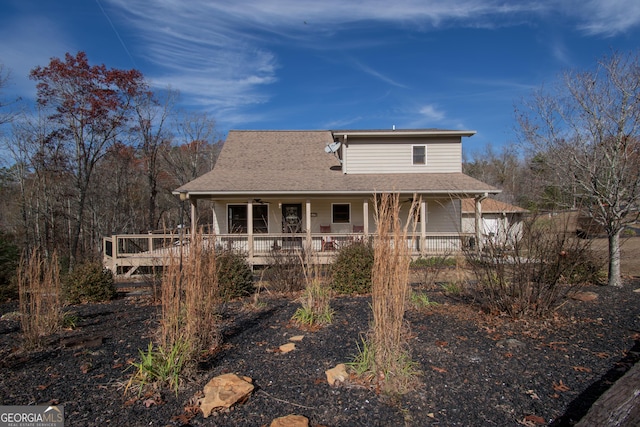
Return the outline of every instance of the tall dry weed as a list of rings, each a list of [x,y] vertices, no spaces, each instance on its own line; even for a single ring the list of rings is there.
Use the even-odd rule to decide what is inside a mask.
[[[218,345],[220,340],[217,315],[217,306],[219,302],[219,290],[215,247],[199,233],[195,233],[187,243],[183,241],[177,249],[169,252],[165,260],[165,272],[163,276],[161,287],[162,316],[161,325],[161,345],[168,348],[178,345],[185,345],[189,357],[214,349]]]
[[[411,259],[411,248],[414,244],[412,236],[416,225],[415,217],[410,214],[404,224],[401,219],[401,204],[399,194],[389,194],[385,193],[376,198],[375,213],[377,236],[374,241],[374,262],[372,274],[372,299],[373,321],[369,337],[369,349],[373,351],[374,371],[378,376],[384,378],[383,389],[391,393],[403,393],[411,389],[415,383],[417,371],[415,365],[410,359],[408,344],[409,326],[405,319],[406,306],[410,290],[409,281],[409,270]],[[416,212],[416,201],[411,205],[410,212]]]
[[[21,317],[21,325],[24,339],[25,347],[30,348],[40,347],[43,343],[43,338],[59,330],[63,322],[63,308],[61,292],[60,269],[57,255],[55,251],[50,259],[46,258],[39,249],[35,249],[28,258],[24,254],[21,258],[17,274],[19,290],[19,298]]]

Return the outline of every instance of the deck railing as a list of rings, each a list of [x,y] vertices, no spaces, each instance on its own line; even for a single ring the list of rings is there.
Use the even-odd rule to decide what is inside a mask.
[[[202,238],[220,250],[235,250],[247,255],[248,262],[252,265],[265,265],[274,251],[300,251],[309,249],[318,254],[320,262],[330,262],[340,248],[353,242],[370,238],[375,239],[376,234],[349,233],[343,234],[333,233],[299,234],[254,234],[250,236],[246,234],[205,234]],[[130,276],[136,273],[141,266],[147,268],[162,266],[165,259],[172,250],[175,254],[181,246],[186,248],[191,237],[187,234],[174,233],[172,234],[138,234],[114,235],[103,238],[103,251],[104,265],[116,274]],[[469,234],[455,233],[429,233],[423,236],[419,233],[413,233],[404,244],[409,244],[413,257],[451,255],[460,252],[473,236]]]

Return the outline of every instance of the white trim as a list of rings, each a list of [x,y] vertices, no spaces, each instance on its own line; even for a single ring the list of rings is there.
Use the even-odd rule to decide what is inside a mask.
[[[423,167],[427,165],[427,145],[425,144],[412,144],[411,147],[411,165],[414,166],[419,167]],[[422,163],[415,163],[415,148],[418,148],[416,147],[420,147],[424,148],[424,162]]]
[[[470,137],[478,133],[474,130],[402,130],[399,129],[395,130],[390,130],[386,131],[382,130],[365,131],[367,130],[341,131],[339,130],[331,132],[335,135],[346,137],[349,136],[353,137],[358,136],[395,136],[400,135],[409,136],[407,135],[416,136],[451,136]]]

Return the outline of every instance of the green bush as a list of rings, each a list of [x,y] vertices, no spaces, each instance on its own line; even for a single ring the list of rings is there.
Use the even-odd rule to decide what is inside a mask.
[[[67,277],[63,285],[64,293],[66,298],[69,303],[74,304],[89,302],[98,302],[112,300],[116,295],[116,289],[112,272],[106,269],[100,263],[85,263],[77,266]]]
[[[226,301],[236,298],[249,295],[254,292],[253,275],[251,268],[243,254],[233,251],[224,251],[217,254],[216,258],[219,290],[221,298]]]
[[[411,262],[410,267],[413,268],[425,268],[429,267],[433,268],[456,267],[456,259],[452,257],[433,257],[427,258],[419,257]]]
[[[333,281],[332,286],[333,290],[340,294],[363,294],[371,292],[371,287],[372,281],[371,277],[374,260],[374,250],[370,243],[363,242],[355,242],[340,249],[332,266]]]
[[[0,233],[0,302],[1,302],[11,299],[17,299],[18,295],[18,288],[15,279],[16,272],[20,256],[18,248],[5,233]]]

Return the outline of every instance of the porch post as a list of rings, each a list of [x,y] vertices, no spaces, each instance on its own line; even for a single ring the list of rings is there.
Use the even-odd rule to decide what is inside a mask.
[[[475,221],[475,229],[476,247],[477,252],[481,252],[483,244],[482,243],[482,232],[481,228],[482,221],[481,223],[482,213],[481,203],[487,196],[486,192],[485,194],[476,196],[474,199]]]
[[[421,221],[420,228],[420,252],[423,257],[426,255],[426,232],[427,212],[426,201],[421,198],[420,207],[420,217]]]
[[[368,222],[369,214],[369,208],[368,199],[363,200],[363,221],[364,237],[367,238],[369,234],[369,226]]]
[[[220,227],[218,223],[218,220],[216,211],[217,203],[216,201],[212,201],[212,227],[213,227],[211,231],[212,234],[220,234]]]
[[[198,220],[197,219],[197,199],[191,198],[189,199],[190,203],[190,207],[191,227],[191,236],[194,236],[197,231]]]
[[[247,222],[248,256],[251,264],[253,264],[254,249],[253,240],[253,200],[249,199],[247,203]]]
[[[305,209],[306,209],[305,215],[306,227],[306,247],[307,251],[310,251],[312,247],[311,226],[311,202],[308,198],[306,201]]]

